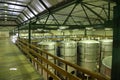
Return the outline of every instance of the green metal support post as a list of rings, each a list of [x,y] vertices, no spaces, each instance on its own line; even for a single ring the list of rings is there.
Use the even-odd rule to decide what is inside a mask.
[[[120,80],[120,1],[118,0],[116,0],[117,7],[116,5],[114,8],[114,20],[113,18],[114,22],[113,33],[113,48],[112,61],[112,67],[111,76],[111,80]]]
[[[20,38],[20,26],[18,26],[18,38]]]
[[[87,34],[87,29],[85,27],[84,35],[86,38]]]
[[[29,39],[28,41],[31,45],[31,22],[30,20],[28,31],[28,37]]]

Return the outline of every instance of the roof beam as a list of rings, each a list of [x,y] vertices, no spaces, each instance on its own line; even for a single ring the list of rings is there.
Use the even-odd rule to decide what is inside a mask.
[[[105,9],[108,10],[108,8],[104,7],[102,4],[101,6],[97,6],[98,5],[90,4],[90,3],[83,2],[84,4],[90,5],[90,6],[98,7],[99,8]],[[112,9],[109,10],[113,11]],[[103,7],[102,7],[103,6]]]
[[[0,11],[5,11],[14,12],[21,13],[21,11],[10,10],[6,9],[0,9]]]
[[[39,0],[39,1],[50,13],[50,10],[42,0]]]
[[[5,17],[10,16],[13,17],[11,16],[15,17],[16,16],[17,17],[19,15],[9,14],[0,14],[0,18],[1,16]],[[8,16],[5,16],[6,15]]]
[[[86,18],[88,17],[81,16],[71,15],[74,19],[74,17],[79,18],[77,17],[82,18]],[[69,14],[65,14],[61,13],[63,14],[59,13],[55,13],[55,15],[67,16]],[[90,19],[95,20],[99,20],[101,19],[90,17],[89,18]]]
[[[4,18],[13,19],[17,19],[17,17],[13,17],[7,16],[1,16],[0,18]]]
[[[16,18],[16,23],[19,25],[22,23],[17,19]]]
[[[6,4],[19,6],[23,7],[27,7],[28,6],[24,5],[12,3],[0,1],[0,4]]]
[[[7,21],[15,21],[17,19],[7,19]],[[6,20],[4,18],[0,18],[0,22],[2,19],[2,21]]]
[[[14,25],[5,24],[5,25],[0,24],[0,26],[3,26],[1,27],[6,26],[18,26],[14,24]]]
[[[92,24],[92,23],[84,7],[83,6],[82,4],[81,6],[85,14],[88,21],[91,26]]]
[[[75,0],[66,0],[68,1],[64,1],[49,8],[51,11],[52,9],[52,13],[53,13],[64,8],[73,4],[77,1]],[[37,16],[41,16],[46,14],[50,14],[48,12],[48,10],[44,10],[44,11],[38,14]],[[30,20],[34,18],[36,17],[34,17],[30,19],[29,20]],[[27,22],[28,20],[24,21]]]
[[[76,0],[66,0],[62,2],[61,2],[58,4],[51,7],[50,9],[53,13],[53,10],[55,12],[60,10],[73,4],[76,3]]]
[[[27,6],[28,10],[36,17],[36,15],[29,6]]]
[[[19,18],[15,19],[17,20],[21,23],[22,23],[20,19]]]
[[[18,16],[21,20],[22,21],[24,22],[23,18],[20,16]]]
[[[84,4],[81,4],[85,7],[97,16],[101,19],[101,20],[106,21],[105,19],[96,12],[89,7]]]
[[[67,21],[68,21],[71,16],[72,13],[78,4],[76,3],[73,7],[72,9],[65,20],[62,25],[65,25]]]
[[[55,18],[53,14],[52,15],[50,10],[42,0],[39,0],[39,1],[48,11],[50,16],[50,13],[52,17],[53,17],[57,24],[59,24],[59,23],[56,18]]]
[[[27,15],[23,12],[21,13],[28,19],[29,19]]]

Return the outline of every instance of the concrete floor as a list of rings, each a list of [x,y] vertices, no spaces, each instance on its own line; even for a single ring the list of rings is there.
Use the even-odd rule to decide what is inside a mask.
[[[8,39],[0,39],[0,80],[43,80],[42,76],[40,76],[30,63],[27,59],[22,53],[16,46],[17,45],[15,45]]]

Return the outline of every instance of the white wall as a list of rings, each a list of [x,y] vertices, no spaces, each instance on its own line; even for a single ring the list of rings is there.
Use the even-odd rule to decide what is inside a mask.
[[[81,29],[77,30],[61,30],[63,31],[55,30],[51,30],[50,33],[34,33],[34,31],[31,35],[34,37],[37,36],[35,37],[39,36],[37,37],[42,36],[50,36],[54,35],[52,36],[57,35],[78,35],[82,36],[80,35],[84,36],[85,34],[85,30],[84,29]],[[104,36],[102,37],[107,36],[113,36],[113,31],[112,30],[98,29],[90,29],[92,30],[87,30],[87,35],[90,36]],[[20,36],[28,36],[28,31],[21,31],[20,34]]]
[[[0,38],[8,38],[9,36],[9,31],[0,31]]]

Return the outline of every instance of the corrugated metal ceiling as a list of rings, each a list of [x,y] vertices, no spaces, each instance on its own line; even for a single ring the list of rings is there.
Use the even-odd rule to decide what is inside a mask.
[[[72,1],[72,0],[4,0],[0,0],[0,20],[3,21],[13,21],[15,26],[16,25],[19,24],[32,18],[46,10],[50,10],[46,8],[49,8],[56,5],[57,4],[61,2]],[[82,22],[82,24],[89,24],[89,22],[87,19],[88,22],[86,22],[86,15],[84,11],[85,8],[86,13],[90,13],[88,15],[91,19],[92,20],[97,18],[97,16],[95,16],[94,17],[93,12],[90,11],[87,7],[91,8],[92,9],[93,9],[98,12],[95,12],[99,14],[102,8],[102,7],[108,9],[108,4],[107,0],[83,0],[83,1],[87,6],[88,7],[85,6],[84,5],[84,9],[80,4],[80,6],[76,6],[77,8],[73,11],[71,15],[73,16],[72,18],[76,21],[74,22]],[[70,15],[69,14],[71,10],[74,5],[72,5],[68,7],[58,11],[54,13],[56,15],[54,15],[59,22],[63,24],[63,19],[67,17],[66,15]],[[105,12],[100,14],[104,18],[106,18]],[[113,3],[111,6],[111,15],[112,13],[112,9],[114,5]],[[70,24],[70,19],[68,23],[67,21],[67,24]],[[75,1],[77,0],[73,0],[74,1]],[[108,12],[107,9],[106,11]],[[93,23],[95,22],[90,22]],[[77,24],[79,23],[75,23]],[[65,17],[62,17],[63,16]],[[112,16],[111,17],[112,19]],[[78,18],[79,17],[81,18]],[[71,20],[72,22],[72,19]],[[79,20],[80,19],[82,20]],[[83,23],[84,22],[86,23]]]

